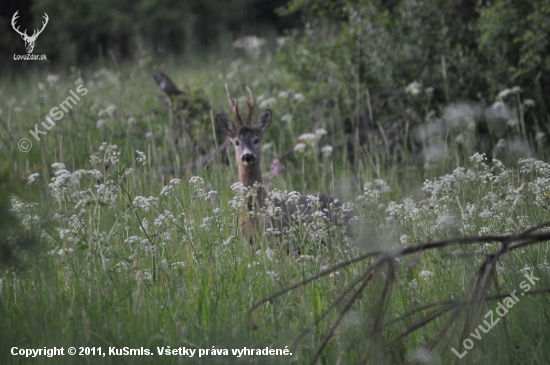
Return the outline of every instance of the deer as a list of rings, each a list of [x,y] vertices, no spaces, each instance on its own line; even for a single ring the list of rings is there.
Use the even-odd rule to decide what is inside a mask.
[[[19,31],[19,26],[16,27],[16,20],[19,16],[17,10],[12,18],[11,24],[14,30],[19,34],[20,34],[25,43],[26,50],[29,54],[33,52],[34,46],[37,38],[42,32],[45,28],[49,20],[48,15],[45,13],[43,17],[45,21],[42,24],[42,29],[38,30],[34,30],[32,35],[30,37],[27,33],[27,29],[23,32]]]
[[[235,156],[238,168],[239,182],[248,189],[257,188],[257,198],[249,197],[247,203],[248,212],[265,206],[268,195],[263,185],[261,162],[261,142],[264,135],[271,126],[273,115],[271,109],[264,110],[253,126],[252,121],[255,102],[252,91],[246,86],[250,98],[246,101],[248,108],[245,125],[239,113],[236,99],[232,98],[226,83],[225,87],[230,107],[234,115],[237,127],[224,114],[217,114],[216,119],[219,128],[235,147]],[[272,224],[280,229],[288,227],[298,211],[305,218],[315,213],[308,202],[308,196],[301,195],[297,200],[284,199],[275,201],[275,206],[282,209],[282,219],[274,219]],[[352,212],[342,210],[343,205],[336,199],[324,193],[314,194],[320,204],[320,211],[325,213],[328,219],[337,225],[348,225],[354,216]],[[257,219],[249,216],[244,218],[241,227],[241,233],[250,237],[254,237],[259,227]]]

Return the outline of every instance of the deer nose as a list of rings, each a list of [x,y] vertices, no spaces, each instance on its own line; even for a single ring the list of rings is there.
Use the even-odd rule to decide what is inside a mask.
[[[249,154],[243,154],[241,158],[243,162],[248,163],[254,162],[255,158],[256,157],[252,154],[248,153]]]

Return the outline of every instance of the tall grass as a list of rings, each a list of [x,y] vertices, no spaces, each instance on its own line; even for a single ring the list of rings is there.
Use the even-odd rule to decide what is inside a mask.
[[[209,356],[187,360],[179,356],[157,356],[157,347],[205,349],[285,348],[328,307],[344,287],[356,280],[374,260],[352,264],[260,307],[253,315],[259,329],[253,330],[246,321],[246,313],[254,303],[288,285],[298,282],[336,263],[373,249],[393,250],[431,240],[458,236],[511,233],[548,219],[550,166],[533,158],[508,166],[451,143],[445,158],[422,163],[407,149],[393,159],[387,145],[362,150],[358,163],[348,159],[348,144],[335,111],[329,121],[310,109],[298,83],[269,56],[235,60],[211,60],[202,64],[171,63],[154,65],[145,60],[130,65],[107,64],[97,69],[71,69],[53,76],[39,73],[1,87],[2,159],[12,161],[11,179],[20,183],[20,193],[12,196],[12,209],[28,230],[40,238],[37,250],[15,252],[22,262],[21,268],[4,267],[0,276],[0,355],[4,363],[152,363],[229,363],[307,363],[337,315],[333,313],[300,341],[290,356]],[[287,251],[274,230],[259,233],[254,247],[239,233],[239,213],[248,192],[239,187],[232,151],[215,158],[204,168],[167,177],[158,172],[169,163],[184,164],[199,156],[190,153],[176,157],[171,127],[175,117],[163,108],[151,74],[160,68],[178,84],[205,91],[215,113],[227,111],[224,84],[243,92],[247,84],[254,90],[260,107],[274,109],[274,125],[263,140],[265,181],[271,191],[328,192],[353,206],[357,216],[352,235],[338,232],[330,245],[322,244],[332,228],[321,225],[303,225],[296,229],[291,243],[302,248],[299,257]],[[445,249],[421,254],[396,262],[397,278],[387,312],[397,316],[426,303],[469,297],[472,275],[484,256],[496,250],[497,244],[480,244],[468,250]],[[547,363],[548,297],[523,297],[506,318],[506,325],[497,326],[482,338],[462,362]],[[385,281],[382,271],[344,316],[319,363],[356,363],[376,340],[351,350],[347,349],[373,322]],[[548,247],[546,243],[510,254],[498,267],[498,283],[503,291],[518,290],[523,272],[529,272],[540,278],[540,288],[548,287]],[[445,321],[441,319],[430,323],[378,355],[376,363],[402,363],[416,358],[421,362],[449,363],[457,359],[451,351],[424,353],[422,349],[438,332]],[[101,347],[104,353],[111,347],[149,348],[155,356],[38,357],[31,360],[10,354],[11,348],[56,347]],[[38,142],[27,132],[82,83],[88,93]],[[213,133],[209,114],[194,123],[197,137],[214,147],[223,141]],[[381,332],[381,341],[401,334],[414,318]],[[269,165],[288,150],[295,150],[276,173]],[[26,154],[17,149],[18,139],[29,138],[34,147]],[[448,339],[458,349],[459,333]]]

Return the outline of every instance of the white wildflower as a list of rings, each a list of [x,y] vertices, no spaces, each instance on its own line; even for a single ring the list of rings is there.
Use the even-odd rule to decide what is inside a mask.
[[[255,55],[259,54],[263,45],[265,44],[266,40],[256,36],[252,35],[250,36],[245,36],[236,40],[233,44],[234,48],[244,49],[247,53]]]
[[[136,155],[137,153],[139,157],[137,159],[138,163],[142,163],[144,166],[146,163],[147,158],[145,154],[145,153],[139,150],[136,150]]]
[[[112,180],[108,180],[105,184],[94,185],[96,189],[101,201],[105,203],[111,208],[113,207],[118,195],[117,196],[118,189],[117,185]]]
[[[329,145],[325,145],[325,146],[321,148],[321,152],[324,158],[330,157],[333,151],[333,147]]]
[[[159,216],[155,219],[154,224],[155,226],[159,227],[169,222],[170,221],[174,220],[174,216],[173,215],[170,211],[166,210],[164,212],[159,214]]]
[[[59,75],[55,74],[48,74],[47,78],[46,79],[48,83],[49,83],[51,87],[59,81],[60,77]]]
[[[525,99],[523,105],[523,106],[527,108],[528,107],[533,107],[535,106],[535,102],[531,99]]]
[[[38,179],[40,175],[39,173],[34,173],[30,175],[29,174],[28,181],[28,185],[31,185],[38,181]]]
[[[322,136],[327,134],[327,131],[323,128],[318,128],[320,129],[316,129],[315,134],[319,139]]]
[[[136,196],[133,202],[133,205],[138,208],[140,208],[146,211],[152,211],[153,207],[157,207],[159,199],[155,197],[149,196],[151,197],[146,198],[142,196]]]
[[[317,141],[317,135],[313,133],[307,133],[300,135],[298,139],[302,141],[304,141],[308,143],[313,143]]]
[[[532,272],[534,268],[535,267],[530,266],[526,266],[518,271],[523,274],[524,274],[528,272]]]
[[[274,97],[270,97],[259,102],[259,108],[262,109],[268,108],[276,104],[277,102],[276,98]]]
[[[288,98],[289,94],[289,91],[281,91],[278,93],[278,97],[280,98],[284,98],[284,99]],[[290,114],[285,114],[288,115]]]
[[[293,97],[294,101],[298,101],[299,102],[305,100],[305,96],[304,95],[300,93],[297,93],[293,95]]]
[[[484,219],[488,219],[492,217],[493,215],[493,213],[487,209],[484,209],[483,211],[479,213],[479,217]]]
[[[284,114],[281,118],[281,120],[287,122],[287,123],[291,123],[293,118],[292,119],[292,115],[287,113],[288,114]]]
[[[464,251],[462,249],[458,249],[452,252],[453,257],[454,256],[459,256],[464,254]]]
[[[420,272],[420,276],[425,280],[427,281],[429,279],[433,276],[435,275],[431,272],[426,270],[424,270]]]
[[[136,274],[136,278],[137,280],[141,279],[146,281],[150,281],[152,280],[152,276],[150,272],[146,269],[142,269],[144,270],[139,270]]]
[[[299,152],[303,152],[305,150],[306,146],[306,144],[302,143],[297,143],[294,147],[294,151]]]
[[[500,92],[499,93],[497,97],[497,98],[501,100],[508,96],[509,95],[518,93],[522,90],[521,89],[519,86],[515,86],[515,87],[505,89]]]
[[[422,87],[422,86],[418,81],[414,81],[405,87],[405,92],[411,95],[415,95],[419,94]]]
[[[179,268],[184,268],[186,267],[186,263],[184,262],[173,262],[172,264],[172,268],[176,269]]]
[[[115,105],[111,104],[112,105],[108,105],[106,108],[99,111],[98,116],[100,117],[104,115],[106,115],[111,118],[114,116],[114,112],[118,109],[117,108]]]
[[[279,274],[273,271],[267,271],[266,273],[270,279],[271,281],[275,281],[277,279],[278,275]]]

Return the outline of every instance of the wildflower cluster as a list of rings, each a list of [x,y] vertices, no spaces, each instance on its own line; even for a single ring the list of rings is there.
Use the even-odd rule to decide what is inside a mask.
[[[550,165],[534,159],[524,159],[519,161],[519,171],[506,167],[499,161],[494,159],[489,166],[485,155],[477,153],[470,158],[473,167],[468,169],[461,167],[455,169],[452,173],[433,180],[427,180],[423,185],[424,199],[405,198],[401,203],[390,202],[386,210],[388,215],[387,222],[402,231],[402,242],[411,243],[452,236],[458,233],[464,235],[477,235],[500,234],[516,232],[536,223],[532,208],[534,204],[546,211],[550,206]]]
[[[300,135],[298,139],[300,142],[295,145],[294,148],[295,151],[302,152],[306,150],[306,147],[316,148],[322,136],[327,134],[327,130],[321,128],[312,133],[307,133]],[[326,155],[331,153],[332,149],[326,148],[326,145],[323,153]]]

